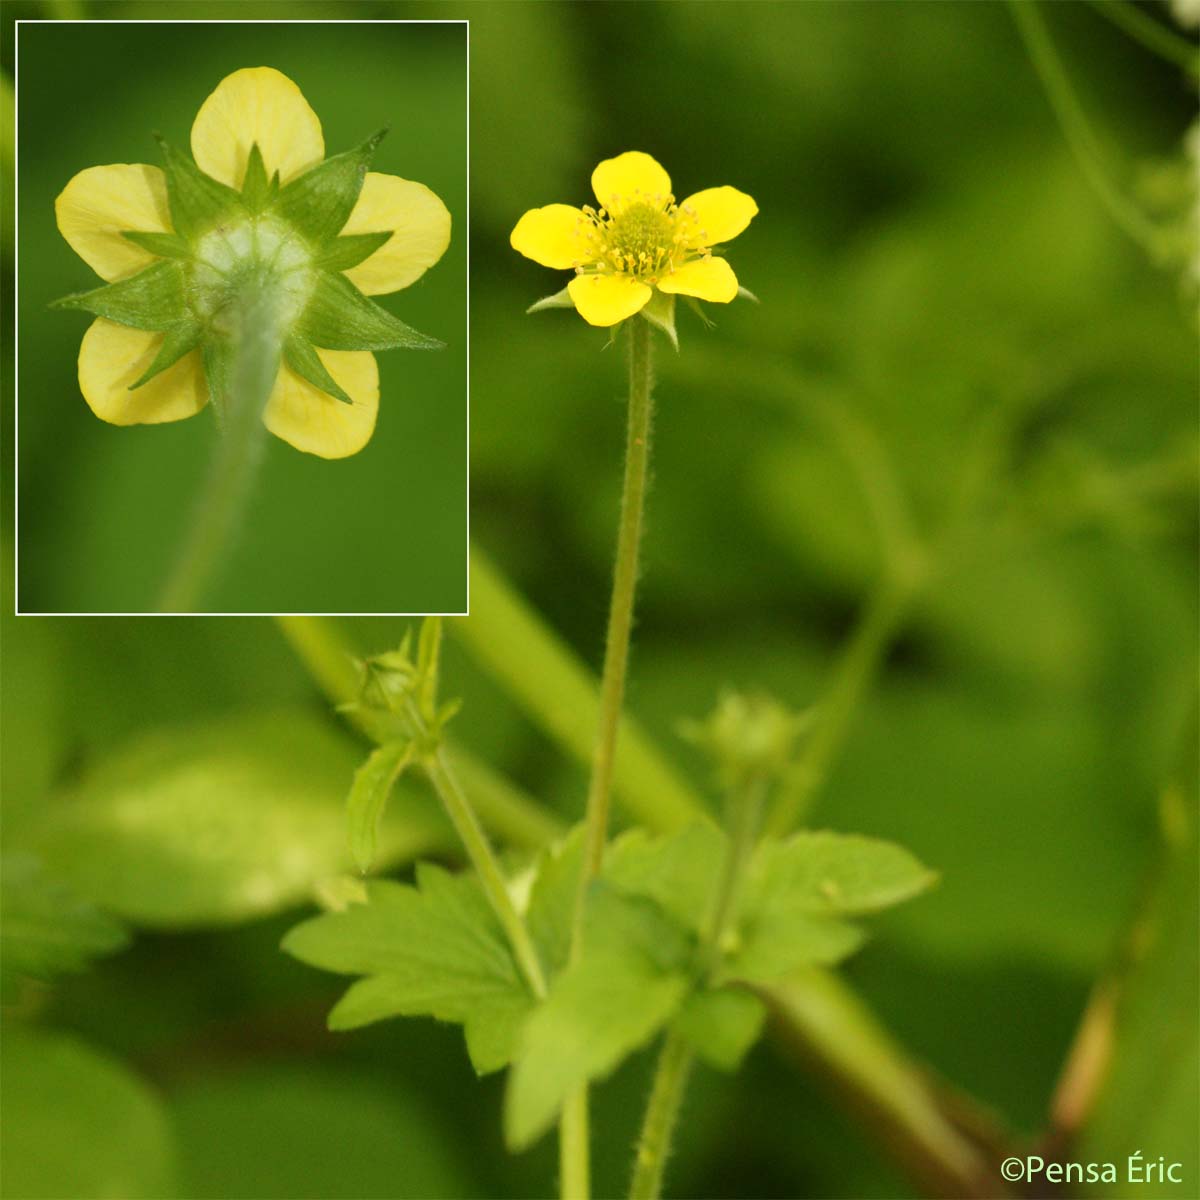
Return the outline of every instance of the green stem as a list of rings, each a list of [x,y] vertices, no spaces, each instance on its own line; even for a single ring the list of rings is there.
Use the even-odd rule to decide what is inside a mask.
[[[1148,50],[1185,71],[1193,80],[1200,76],[1197,47],[1192,43],[1162,24],[1127,0],[1088,0],[1095,10]]]
[[[617,737],[621,719],[636,588],[639,550],[647,483],[652,404],[651,326],[637,317],[630,321],[629,400],[623,492],[604,660],[600,688],[599,724],[595,740],[585,818],[584,852],[572,923],[571,954],[574,958],[581,949],[584,904],[589,884],[600,872],[606,843]],[[569,1097],[560,1119],[560,1153],[565,1156],[559,1168],[563,1200],[586,1200],[590,1194],[588,1093],[585,1086]]]
[[[1034,0],[1010,0],[1009,8],[1064,135],[1084,174],[1114,221],[1157,261],[1160,253],[1161,241],[1157,228],[1127,196],[1110,176],[1101,147],[1073,90]]]
[[[654,1079],[635,1158],[634,1172],[629,1194],[631,1200],[657,1200],[661,1193],[664,1171],[686,1084],[693,1058],[691,1048],[679,1032],[673,1029],[665,1039],[656,1067]]]
[[[525,924],[515,907],[508,891],[506,880],[485,833],[450,767],[443,749],[439,748],[423,757],[422,764],[462,842],[490,903],[507,935],[519,967],[535,997],[542,1000],[546,994],[546,985],[537,953]]]
[[[636,1152],[629,1200],[657,1200],[661,1193],[663,1177],[693,1056],[690,1046],[676,1029],[668,1032],[658,1060]],[[721,943],[736,916],[746,869],[755,844],[767,790],[767,780],[753,774],[732,792],[728,809],[730,840],[715,901],[702,936],[700,952],[708,976],[719,960]]]
[[[590,1193],[590,1165],[588,1091],[586,1086],[571,1094],[565,1102],[559,1124],[560,1200],[588,1200]]]
[[[223,559],[252,489],[253,480],[261,460],[265,433],[262,416],[278,375],[281,350],[278,297],[269,285],[248,286],[230,315],[233,328],[230,364],[225,394],[212,397],[220,429],[215,452],[182,547],[161,594],[157,611],[164,613],[195,612]]]
[[[647,483],[652,402],[651,326],[643,319],[630,321],[629,402],[623,491],[604,662],[601,680],[599,725],[595,741],[586,812],[586,827],[581,892],[576,908],[577,927],[586,883],[600,871],[607,837],[615,750],[624,694],[638,570],[638,556]]]

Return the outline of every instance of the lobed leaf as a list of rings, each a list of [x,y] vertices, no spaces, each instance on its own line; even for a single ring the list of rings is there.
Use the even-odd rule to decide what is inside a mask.
[[[600,882],[589,893],[582,953],[553,979],[546,1000],[536,1008],[524,1026],[507,1086],[504,1119],[506,1141],[515,1150],[529,1145],[549,1128],[567,1096],[587,1081],[607,1076],[625,1057],[649,1041],[677,1013],[689,990],[692,939],[656,904],[646,898],[625,896]]]
[[[283,940],[283,949],[308,964],[344,974],[360,974],[368,977],[353,985],[330,1014],[330,1028],[349,1029],[393,1016],[427,1016],[464,1025],[468,1052],[480,1075],[501,1068],[511,1060],[520,1024],[534,1004],[507,944],[506,937],[475,878],[423,863],[418,866],[416,887],[381,880],[368,885],[368,902],[313,918],[292,929]]]

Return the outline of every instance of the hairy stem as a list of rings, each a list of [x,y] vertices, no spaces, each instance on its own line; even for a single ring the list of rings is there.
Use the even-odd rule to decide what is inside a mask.
[[[679,1032],[673,1029],[666,1036],[658,1061],[635,1155],[630,1194],[631,1200],[658,1200],[682,1100],[693,1059],[691,1048]],[[732,791],[728,808],[730,837],[729,846],[711,913],[702,934],[700,952],[706,975],[711,973],[719,961],[721,944],[737,912],[746,869],[756,841],[767,789],[767,780],[754,774]]]
[[[270,286],[252,283],[236,301],[230,314],[232,354],[225,395],[211,397],[221,427],[216,449],[180,551],[161,594],[157,611],[164,613],[195,612],[227,552],[252,489],[254,478],[261,461],[265,431],[262,416],[278,374],[281,351],[278,299]]]
[[[634,1171],[629,1194],[632,1200],[656,1200],[661,1194],[663,1175],[693,1056],[690,1046],[677,1031],[673,1030],[667,1035],[660,1053],[635,1157]]]
[[[525,923],[516,909],[508,890],[506,880],[486,835],[448,763],[444,749],[438,749],[422,757],[422,764],[462,842],[490,903],[506,933],[519,967],[535,997],[542,1000],[546,993],[545,981],[538,956]]]
[[[618,729],[623,702],[638,570],[638,556],[648,472],[652,400],[651,326],[643,319],[630,321],[629,403],[623,492],[603,669],[600,688],[600,718],[596,736],[586,810],[586,828],[581,893],[575,916],[577,926],[586,881],[599,872],[604,854],[611,804],[611,789]]]

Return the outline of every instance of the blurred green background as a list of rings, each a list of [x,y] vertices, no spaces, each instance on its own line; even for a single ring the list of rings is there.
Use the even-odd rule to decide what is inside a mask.
[[[660,343],[655,465],[630,706],[697,788],[708,788],[701,762],[676,736],[678,718],[706,713],[720,686],[765,687],[799,708],[819,700],[882,570],[881,546],[918,541],[932,565],[893,631],[810,822],[899,840],[943,874],[938,890],[888,919],[844,975],[934,1076],[970,1093],[1019,1141],[1044,1131],[1055,1083],[1095,979],[1128,961],[1131,922],[1142,930],[1112,1076],[1077,1146],[1091,1158],[1169,1155],[1196,1180],[1195,793],[1163,790],[1195,748],[1197,475],[1195,298],[1181,263],[1154,264],[1112,224],[1067,147],[1005,7],[998,4],[112,4],[55,6],[92,17],[471,18],[471,494],[474,538],[589,665],[599,665],[623,438],[622,356],[572,313],[523,314],[564,279],[514,255],[507,234],[529,206],[584,202],[597,160],[636,147],[665,164],[680,195],[727,182],[755,196],[762,213],[730,250],[739,279],[763,299],[713,311],[714,331],[681,314],[679,356]],[[48,1147],[78,1195],[220,1197],[550,1195],[554,1148],[508,1158],[500,1145],[498,1080],[474,1082],[456,1030],[398,1021],[335,1038],[322,1025],[341,984],[276,952],[304,892],[340,852],[343,789],[361,752],[267,621],[7,621],[5,632],[5,847],[39,853],[49,874],[134,924],[132,947],[47,987],[26,985],[6,1022],[8,1146]],[[148,557],[162,496],[144,511],[130,489],[200,469],[205,440],[186,424],[142,434],[100,427],[75,395],[71,319],[36,317],[47,338],[39,361],[22,348],[22,484],[53,498],[41,514],[22,506],[22,586],[106,588],[104,547],[129,536]],[[920,1194],[885,1147],[767,1039],[736,1078],[696,1072],[667,1186],[674,1195],[896,1197]],[[399,500],[410,458],[441,413],[388,402],[387,373],[450,368],[443,359],[382,355],[386,391],[377,441],[354,464],[383,482],[328,496],[306,474],[308,460],[273,446],[260,501],[282,508],[243,540],[240,579],[268,603],[275,577],[254,550],[303,539],[313,577],[398,590],[431,484]],[[1196,199],[1181,149],[1196,103],[1178,70],[1147,53],[1085,4],[1041,9],[1120,184],[1165,223]],[[569,819],[583,811],[584,775],[452,638],[446,689],[465,698],[460,741]],[[361,132],[346,114],[377,110],[400,72],[387,30],[326,27],[304,49],[296,74],[336,146]],[[78,163],[119,159],[146,141],[145,98],[79,121],[56,85],[36,119],[55,136],[22,152],[26,203],[38,178],[50,194]],[[622,1192],[649,1064],[643,1055],[597,1092],[597,1193]],[[216,67],[197,50],[138,66],[135,84],[176,107],[155,121],[182,134]],[[75,286],[80,267],[48,222],[23,215],[21,259],[29,305]],[[435,176],[432,143],[396,124],[380,164],[433,184],[462,225],[456,175]],[[394,307],[417,327],[445,336],[435,296],[456,293],[457,237],[448,260]],[[199,795],[130,770],[147,735],[174,749]],[[366,652],[398,641],[403,621],[345,621],[341,630]],[[5,1163],[10,1195],[65,1194],[20,1157]],[[212,28],[212,55],[242,50],[278,30]],[[415,841],[437,848],[421,795],[399,805]],[[376,517],[348,500],[368,493],[391,496]],[[1164,874],[1161,812],[1180,850]],[[248,789],[239,764],[250,753],[264,782]],[[87,68],[133,88],[99,59]]]
[[[271,438],[232,553],[202,605],[208,611],[462,612],[466,610],[467,455],[466,236],[466,28],[460,24],[393,26],[274,24],[45,24],[23,26],[20,38],[20,224],[19,603],[24,612],[152,611],[202,484],[217,432],[211,414],[164,426],[113,427],[96,420],[80,396],[74,368],[87,317],[48,311],[49,301],[99,283],[56,230],[53,199],[79,169],[112,162],[158,162],[155,131],[186,148],[197,108],[224,76],[245,65],[271,64],[295,80],[322,121],[328,154],[348,149],[382,126],[391,126],[374,159],[373,168],[423,182],[441,197],[453,215],[452,241],[444,258],[410,289],[381,299],[384,306],[414,327],[447,343],[444,351],[379,353],[381,400],[376,433],[362,453],[329,463]]]

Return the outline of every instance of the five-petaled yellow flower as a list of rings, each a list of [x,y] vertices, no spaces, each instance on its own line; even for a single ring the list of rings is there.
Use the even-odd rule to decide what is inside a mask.
[[[283,186],[326,157],[321,123],[295,83],[272,67],[240,69],[223,80],[201,106],[191,129],[191,148],[196,165],[209,176],[237,190],[242,187],[253,145],[257,145],[268,177],[277,173]],[[122,232],[172,233],[165,173],[155,165],[115,164],[88,168],[75,176],[56,200],[57,224],[68,244],[109,283],[135,275],[155,262],[155,254],[122,236]],[[82,393],[96,416],[117,425],[174,421],[196,415],[210,399],[200,349],[195,349],[142,385],[129,390],[154,360],[165,335],[100,319],[89,326],[81,346],[77,371]],[[367,296],[394,292],[410,285],[441,257],[449,244],[451,219],[442,201],[426,186],[394,175],[367,171],[357,202],[340,233],[347,235],[392,231],[392,236],[375,252],[343,274]],[[370,351],[317,349],[321,363],[353,403],[339,401],[282,364],[263,416],[267,429],[300,450],[331,459],[353,455],[369,441],[375,425],[379,392],[378,367]],[[214,237],[210,262],[198,265],[219,272],[246,247],[271,255],[274,267],[288,273],[288,287],[302,300],[312,264],[308,245],[288,228],[247,220],[244,230],[222,230]]]
[[[719,303],[730,303],[740,290],[734,272],[724,258],[712,256],[712,248],[731,240],[745,229],[758,210],[754,199],[730,186],[705,189],[677,204],[667,172],[650,155],[633,150],[599,163],[591,177],[599,209],[554,204],[526,212],[511,234],[511,246],[525,256],[549,268],[576,270],[567,290],[578,312],[593,326],[611,326],[640,312],[651,300],[655,290],[668,295],[678,294]]]

